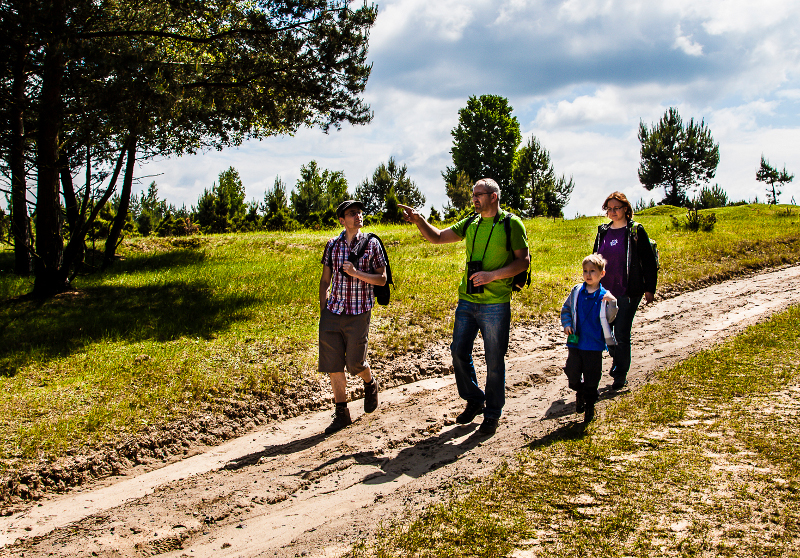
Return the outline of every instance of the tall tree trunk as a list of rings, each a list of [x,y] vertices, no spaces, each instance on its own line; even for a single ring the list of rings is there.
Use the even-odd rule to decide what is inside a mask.
[[[61,213],[59,199],[59,177],[58,170],[59,148],[59,135],[62,123],[61,88],[64,72],[64,43],[65,9],[64,0],[53,0],[50,15],[54,24],[50,30],[50,41],[45,47],[40,98],[39,128],[37,136],[37,155],[36,160],[38,171],[36,214],[36,240],[35,277],[33,295],[38,298],[49,297],[67,289],[67,272],[63,267],[63,240],[61,232]]]
[[[667,199],[665,200],[667,204],[679,207],[682,205],[680,200],[679,189],[677,182],[673,181],[668,192]]]
[[[91,187],[91,160],[87,156],[87,171],[86,182],[87,186],[85,190],[75,229],[64,251],[63,266],[66,271],[76,268],[68,278],[70,282],[77,272],[77,266],[72,265],[83,261],[83,257],[85,250],[85,238],[101,210],[110,198],[115,190],[116,186],[129,145],[134,141],[130,136],[123,145],[121,149],[107,187],[102,197],[94,203],[88,216],[86,214],[89,209],[89,198]]]
[[[68,271],[74,267],[76,269],[81,267],[84,261],[85,251],[85,244],[82,237],[75,240],[81,240],[78,242],[73,242],[74,237],[79,236],[83,222],[81,218],[81,209],[78,205],[78,200],[76,195],[68,161],[66,157],[62,155],[60,171],[62,190],[65,202],[65,207],[70,239],[68,246],[65,250],[64,264]],[[90,185],[87,181],[87,190],[90,190]],[[67,258],[67,251],[71,252]]]
[[[16,45],[15,57],[12,63],[12,98],[10,114],[11,136],[10,159],[9,163],[12,177],[11,228],[14,241],[15,265],[14,270],[17,275],[26,276],[32,272],[32,260],[30,250],[29,224],[27,202],[27,189],[25,165],[25,130],[24,121],[26,101],[25,92],[27,81],[26,75],[27,49],[27,44],[21,40]]]
[[[126,169],[120,199],[119,207],[108,236],[106,240],[103,263],[103,268],[108,267],[113,261],[118,243],[127,217],[130,201],[132,187],[133,175],[136,159],[137,138],[135,126],[129,138],[126,162]]]
[[[62,194],[64,198],[64,204],[67,221],[67,225],[71,234],[77,231],[78,221],[79,212],[78,201],[76,196],[69,163],[66,156],[62,152],[59,167]]]

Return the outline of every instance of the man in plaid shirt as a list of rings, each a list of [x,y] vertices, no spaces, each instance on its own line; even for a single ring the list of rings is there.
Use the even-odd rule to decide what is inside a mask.
[[[329,374],[336,408],[332,423],[326,428],[325,433],[332,433],[352,423],[347,405],[347,382],[344,371],[345,367],[351,375],[358,376],[364,381],[364,411],[370,414],[378,407],[378,382],[372,375],[367,359],[368,334],[372,308],[374,304],[373,285],[385,285],[387,280],[386,263],[379,241],[360,232],[363,225],[363,204],[355,200],[346,200],[337,207],[337,216],[344,229],[338,237],[330,239],[326,245],[322,258],[323,270],[319,288],[320,307],[319,340],[319,372]],[[363,242],[368,242],[361,258],[354,264],[353,260]]]

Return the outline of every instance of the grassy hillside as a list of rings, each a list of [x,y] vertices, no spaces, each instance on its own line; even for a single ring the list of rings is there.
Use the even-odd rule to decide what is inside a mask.
[[[57,456],[82,447],[120,439],[145,427],[181,417],[199,407],[232,398],[268,398],[291,387],[299,378],[315,375],[319,277],[322,247],[332,231],[207,236],[182,239],[130,239],[120,249],[125,258],[108,273],[78,277],[75,291],[42,303],[17,298],[31,289],[31,280],[10,276],[11,252],[0,255],[0,317],[0,469],[26,460]],[[660,246],[662,287],[800,260],[800,216],[797,209],[756,205],[716,210],[719,222],[711,234],[671,230],[668,215],[637,216]],[[464,244],[431,246],[410,226],[372,228],[383,238],[390,253],[396,285],[391,306],[373,311],[372,358],[420,350],[431,340],[450,335],[457,288],[464,265]],[[599,217],[563,221],[537,219],[526,222],[531,252],[533,282],[512,303],[514,320],[533,319],[558,309],[571,286],[580,279],[579,262],[591,250]]]

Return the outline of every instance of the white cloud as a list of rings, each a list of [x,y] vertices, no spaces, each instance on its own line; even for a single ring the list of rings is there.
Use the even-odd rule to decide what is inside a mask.
[[[612,0],[566,0],[560,7],[558,12],[560,17],[568,21],[581,22],[606,16],[612,12],[617,7]]]
[[[498,15],[494,22],[495,26],[503,25],[503,26],[514,22],[517,17],[524,14],[532,3],[537,0],[505,0],[498,9]]]
[[[463,38],[464,31],[475,17],[471,3],[479,7],[482,2],[463,2],[456,0],[441,0],[434,2],[426,0],[401,0],[380,5],[378,18],[370,36],[370,49],[376,51],[392,48],[399,41],[413,41],[421,37],[430,38],[439,41],[454,42]]]
[[[707,32],[713,35],[751,33],[788,22],[797,21],[800,10],[796,2],[781,0],[762,0],[755,2],[748,0],[717,0],[713,2],[692,2],[692,12],[699,18],[704,20],[703,25]]]
[[[599,213],[603,201],[608,194],[617,190],[624,191],[628,197],[634,200],[648,194],[639,184],[637,175],[639,147],[634,131],[620,137],[609,134],[589,132],[563,131],[547,131],[538,133],[531,131],[549,151],[557,175],[573,176],[575,189],[564,212],[566,217],[573,217],[577,214],[588,215],[595,215]]]
[[[607,87],[597,91],[592,95],[582,95],[571,101],[560,100],[555,103],[548,103],[538,111],[535,122],[536,126],[548,129],[582,126],[591,126],[599,124],[611,124],[615,125],[628,122],[630,113],[629,108],[619,96],[620,91],[616,88]]]
[[[691,35],[683,35],[679,24],[676,28],[676,36],[673,48],[678,49],[690,56],[701,56],[703,53],[703,46],[700,44],[693,41]]]
[[[733,107],[727,107],[714,110],[706,121],[713,133],[724,137],[733,134],[739,138],[744,133],[750,134],[759,130],[758,122],[760,117],[773,115],[778,105],[777,101],[768,101],[760,100]]]

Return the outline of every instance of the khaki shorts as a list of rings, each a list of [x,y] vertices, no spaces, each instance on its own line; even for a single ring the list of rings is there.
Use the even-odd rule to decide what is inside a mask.
[[[357,375],[369,369],[367,359],[368,337],[371,311],[356,315],[338,315],[330,312],[327,308],[322,311],[319,324],[319,358],[318,371],[322,373],[331,373],[344,372],[345,368],[352,375]]]

